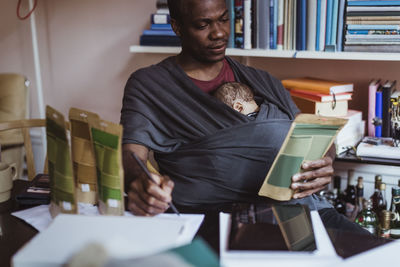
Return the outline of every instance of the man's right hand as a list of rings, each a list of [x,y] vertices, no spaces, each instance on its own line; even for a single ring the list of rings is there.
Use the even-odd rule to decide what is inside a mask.
[[[135,153],[137,157],[145,163],[148,158],[148,149],[144,146],[136,144],[125,144],[123,147],[123,158],[125,173],[125,179],[128,181],[126,191],[128,195],[128,208],[134,215],[149,216],[153,216],[166,211],[169,206],[168,204],[172,199],[171,195],[174,184],[172,180],[167,176],[162,176],[151,172],[151,174],[154,181],[149,179],[144,175],[140,175],[142,170],[132,158],[131,153]]]
[[[138,178],[131,182],[128,192],[128,208],[132,213],[136,215],[147,216],[151,216],[159,214],[165,212],[169,207],[168,203],[172,201],[171,194],[174,184],[167,176],[162,176],[152,173],[151,172],[152,177],[156,183],[148,179]]]

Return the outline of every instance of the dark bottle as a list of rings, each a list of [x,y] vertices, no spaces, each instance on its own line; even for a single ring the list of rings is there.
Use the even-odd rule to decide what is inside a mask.
[[[387,209],[386,190],[386,184],[382,182],[378,185],[379,187],[379,188],[374,194],[372,198],[373,205],[373,209],[377,216],[380,216],[381,211]]]
[[[391,212],[390,235],[391,238],[398,239],[400,238],[400,187],[393,187],[392,190],[392,197],[390,210]]]
[[[348,184],[346,190],[345,203],[346,201],[346,215],[348,218],[352,218],[351,217],[354,212],[356,201],[356,190],[355,183],[354,170],[348,170]]]
[[[353,211],[352,216],[349,218],[353,221],[354,221],[357,215],[361,212],[363,208],[364,194],[363,177],[359,176],[358,179],[356,189],[356,202],[355,207]]]
[[[370,198],[371,198],[373,205],[373,209],[376,210],[377,208],[374,203],[377,203],[377,199],[380,191],[380,185],[382,182],[382,176],[380,175],[376,175],[375,178],[375,187],[374,192],[371,196]]]
[[[346,213],[346,204],[344,200],[344,196],[341,192],[341,177],[339,176],[334,176],[334,188],[333,190],[334,194],[334,198],[333,205],[334,207],[339,213],[344,214]]]

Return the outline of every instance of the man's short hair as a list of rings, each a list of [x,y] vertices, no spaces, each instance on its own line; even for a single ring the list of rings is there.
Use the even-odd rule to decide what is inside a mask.
[[[187,0],[168,0],[168,6],[170,14],[170,17],[175,20],[181,22],[183,17],[184,11],[184,1],[189,1]]]
[[[217,88],[213,95],[224,103],[232,107],[233,107],[234,102],[236,99],[240,99],[247,102],[253,100],[254,100],[254,95],[252,91],[246,84],[235,82],[229,82],[224,84]]]

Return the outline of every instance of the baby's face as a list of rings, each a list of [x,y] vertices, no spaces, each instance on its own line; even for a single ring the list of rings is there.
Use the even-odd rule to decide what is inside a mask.
[[[246,115],[250,113],[258,111],[259,108],[256,102],[253,100],[249,101],[237,100],[234,103],[233,108],[237,111],[245,115]]]

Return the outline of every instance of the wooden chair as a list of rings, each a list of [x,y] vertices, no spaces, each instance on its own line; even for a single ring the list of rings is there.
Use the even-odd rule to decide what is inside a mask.
[[[21,129],[24,141],[24,145],[26,157],[26,161],[28,176],[28,180],[32,180],[35,177],[36,173],[34,162],[34,157],[32,148],[32,144],[30,136],[30,131],[29,133],[30,128],[39,127],[45,127],[46,123],[45,119],[27,119],[25,120],[19,120],[3,122],[0,122],[0,132],[10,130],[17,129]],[[46,164],[47,160],[45,160],[45,165],[44,172],[46,172]]]

